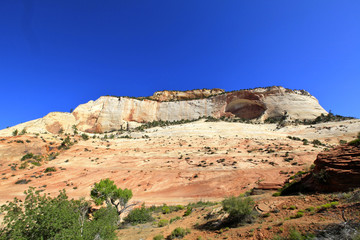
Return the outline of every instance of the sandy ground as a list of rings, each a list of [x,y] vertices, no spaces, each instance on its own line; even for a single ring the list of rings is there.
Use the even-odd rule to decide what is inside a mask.
[[[239,194],[258,186],[259,183],[281,184],[292,174],[311,165],[320,151],[339,143],[340,139],[349,141],[355,137],[360,128],[360,120],[351,120],[342,122],[326,123],[309,126],[293,126],[277,129],[275,124],[251,124],[220,122],[206,122],[202,121],[160,128],[153,128],[142,132],[124,133],[132,138],[98,139],[80,140],[68,150],[61,150],[57,158],[42,165],[24,169],[11,170],[11,164],[21,163],[20,159],[25,153],[46,154],[60,144],[62,136],[43,134],[37,136],[30,134],[21,136],[0,138],[0,204],[15,197],[23,198],[23,191],[32,186],[43,190],[47,193],[54,194],[65,188],[69,196],[73,198],[84,197],[88,199],[92,185],[101,179],[110,178],[120,187],[132,189],[134,194],[133,201],[143,201],[148,205],[165,203],[170,204],[186,203],[201,200],[220,200],[227,196]],[[290,140],[287,136],[305,138],[311,141],[317,138],[328,146],[304,145],[302,141]],[[51,173],[43,173],[47,167],[55,167],[58,171]],[[32,180],[26,184],[14,184],[21,179]]]

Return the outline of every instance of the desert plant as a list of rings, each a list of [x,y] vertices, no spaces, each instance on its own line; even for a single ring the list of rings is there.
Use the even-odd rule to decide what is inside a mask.
[[[166,219],[160,219],[157,225],[159,226],[157,227],[163,227],[169,224],[169,221]]]
[[[89,136],[86,134],[84,132],[81,136],[84,141],[85,139],[85,141],[89,139]]]
[[[190,229],[185,229],[181,227],[178,227],[176,228],[171,232],[170,239],[174,239],[186,237],[184,236],[188,234],[191,232]]]
[[[251,221],[253,216],[254,216],[254,209],[255,203],[252,198],[248,197],[236,197],[232,196],[222,201],[222,204],[223,210],[229,213],[229,220],[234,221],[232,222],[239,223],[245,221]]]
[[[167,214],[171,212],[170,208],[166,205],[163,205],[161,209],[161,210],[163,214]]]
[[[73,146],[73,143],[71,141],[69,136],[67,136],[62,142],[60,146],[59,145],[58,149],[69,149],[72,144]]]
[[[188,206],[186,212],[185,210],[184,216],[189,216],[192,212],[193,208],[190,206]]]
[[[181,217],[177,216],[175,217],[170,219],[170,223],[172,223],[176,221],[181,219]]]
[[[18,130],[16,128],[12,133],[13,136],[17,136],[18,134]]]
[[[125,222],[133,224],[133,225],[140,224],[152,221],[153,219],[151,213],[149,209],[145,208],[145,204],[144,206],[143,204],[141,208],[134,209],[131,211],[129,213],[125,218]]]
[[[72,127],[74,135],[78,134],[78,130],[76,126],[77,125],[72,125]]]
[[[153,240],[164,240],[165,239],[163,235],[160,234],[155,236],[154,235]]]
[[[56,172],[56,168],[54,167],[47,167],[44,172],[45,173],[52,172]]]
[[[35,156],[31,153],[28,153],[24,155],[21,159],[21,161],[25,161],[25,160],[33,158]]]

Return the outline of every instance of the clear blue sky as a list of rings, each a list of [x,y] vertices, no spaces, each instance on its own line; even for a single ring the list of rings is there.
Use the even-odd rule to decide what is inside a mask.
[[[0,104],[0,128],[39,118],[53,111],[68,111],[78,105],[105,95],[147,96],[158,90],[183,90],[199,88],[222,88],[228,91],[256,87],[278,85],[293,89],[305,89],[318,98],[321,105],[336,114],[360,117],[359,99],[360,87],[360,0],[340,0],[215,0],[102,0],[0,0],[0,79],[1,83]]]

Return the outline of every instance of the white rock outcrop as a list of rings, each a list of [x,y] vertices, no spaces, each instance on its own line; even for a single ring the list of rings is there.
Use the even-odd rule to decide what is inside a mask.
[[[125,129],[137,126],[142,123],[161,120],[164,121],[176,121],[184,119],[191,120],[209,116],[217,118],[224,116],[237,116],[246,119],[258,119],[258,121],[263,121],[268,118],[280,118],[286,112],[290,119],[313,119],[322,114],[328,113],[320,106],[317,99],[304,90],[292,90],[281,87],[272,87],[268,88],[259,88],[248,90],[242,90],[226,93],[220,89],[211,90],[207,89],[172,93],[171,91],[157,92],[152,97],[146,98],[137,98],[103,96],[96,100],[80,105],[71,113],[60,113],[56,112],[48,114],[43,118],[27,122],[8,129],[2,130],[1,135],[10,134],[15,128],[19,130],[25,128],[31,132],[42,132],[47,131],[53,133],[58,133],[61,129],[67,132],[72,132],[72,126],[76,125],[79,130],[85,132],[106,132],[114,130]]]

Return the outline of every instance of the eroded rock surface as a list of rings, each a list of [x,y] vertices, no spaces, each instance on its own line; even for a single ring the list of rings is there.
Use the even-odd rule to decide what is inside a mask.
[[[71,128],[74,124],[80,131],[92,133],[100,133],[123,129],[133,128],[146,122],[157,121],[168,121],[191,120],[197,119],[203,117],[212,117],[219,118],[223,116],[236,116],[247,120],[256,119],[261,122],[268,118],[280,118],[286,113],[289,119],[313,119],[322,114],[327,113],[319,104],[316,98],[305,91],[292,90],[281,87],[271,87],[267,88],[258,88],[250,90],[243,90],[225,93],[222,89],[206,89],[181,92],[175,91],[170,91],[156,92],[153,97],[145,98],[137,98],[104,96],[94,101],[79,105],[72,113],[51,113],[43,118],[28,122],[3,131],[0,134],[5,135],[10,135],[13,130],[25,128],[32,132],[43,132],[58,133],[61,129],[67,132],[72,132]]]
[[[360,146],[344,145],[329,151],[320,153],[317,157],[314,163],[315,167],[312,172],[296,183],[284,191],[284,194],[290,194],[298,192],[333,192],[346,191],[360,187]]]

